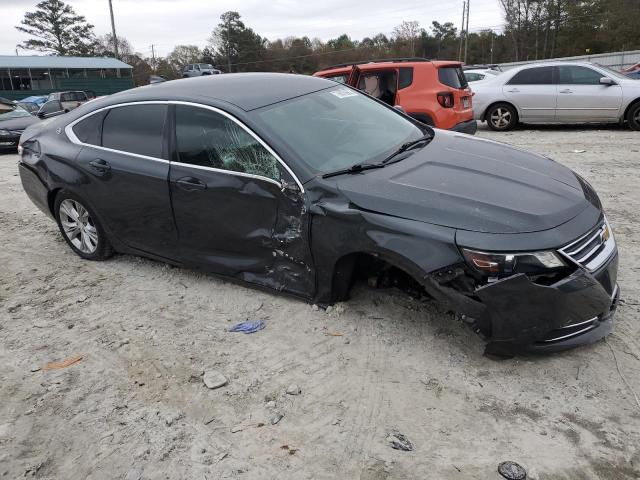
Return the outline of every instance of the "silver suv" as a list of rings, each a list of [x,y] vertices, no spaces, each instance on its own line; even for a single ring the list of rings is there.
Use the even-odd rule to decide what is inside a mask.
[[[473,102],[475,119],[486,122],[491,129],[501,131],[508,130],[520,123],[627,123],[633,130],[640,130],[640,83],[606,67],[588,62],[546,62],[535,64],[528,64],[505,72],[494,78],[476,83],[472,86],[474,93]]]
[[[182,73],[182,77],[185,78],[207,75],[221,74],[222,72],[219,70],[214,68],[213,65],[204,63],[200,63],[194,64],[187,65],[183,68]]]

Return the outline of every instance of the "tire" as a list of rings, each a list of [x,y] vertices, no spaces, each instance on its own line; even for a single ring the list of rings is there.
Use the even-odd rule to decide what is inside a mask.
[[[105,231],[94,212],[83,199],[76,195],[63,190],[56,196],[54,204],[54,214],[61,233],[66,242],[77,255],[85,259],[99,261],[105,260],[112,256],[114,252],[113,248],[108,239]],[[80,222],[77,221],[80,216]]]
[[[491,106],[486,113],[485,118],[490,129],[496,131],[507,131],[513,129],[518,123],[518,119],[517,112],[513,106],[505,103],[499,103]]]
[[[633,130],[640,131],[640,101],[638,101],[630,107],[627,113],[627,118],[626,118],[630,128]]]

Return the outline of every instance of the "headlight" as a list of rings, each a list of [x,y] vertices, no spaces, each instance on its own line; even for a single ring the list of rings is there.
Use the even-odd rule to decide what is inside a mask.
[[[520,253],[503,253],[483,252],[462,248],[462,252],[468,264],[481,273],[488,276],[497,277],[519,273],[539,274],[548,273],[566,267],[566,263],[553,251],[547,251]]]
[[[8,130],[4,129],[0,129],[0,136],[10,136],[11,134]]]

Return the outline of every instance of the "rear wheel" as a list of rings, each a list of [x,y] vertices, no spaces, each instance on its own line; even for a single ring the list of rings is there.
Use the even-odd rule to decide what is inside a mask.
[[[486,120],[490,129],[497,131],[505,131],[513,129],[517,125],[518,119],[516,110],[511,105],[503,103],[493,105],[489,108],[486,114]]]
[[[65,240],[75,253],[81,257],[90,260],[105,260],[113,255],[113,249],[107,238],[104,230],[94,213],[81,198],[68,192],[62,191],[56,197],[54,205],[54,211],[59,228]]]
[[[630,108],[627,114],[627,121],[631,129],[638,131],[640,131],[640,100],[630,107]]]

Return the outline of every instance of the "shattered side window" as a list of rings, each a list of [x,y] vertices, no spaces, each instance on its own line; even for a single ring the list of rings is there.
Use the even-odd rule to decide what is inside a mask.
[[[216,112],[197,107],[178,105],[176,109],[176,139],[179,162],[194,165],[244,173],[261,176],[280,181],[280,171],[278,167],[278,161],[252,136],[230,119]]]

